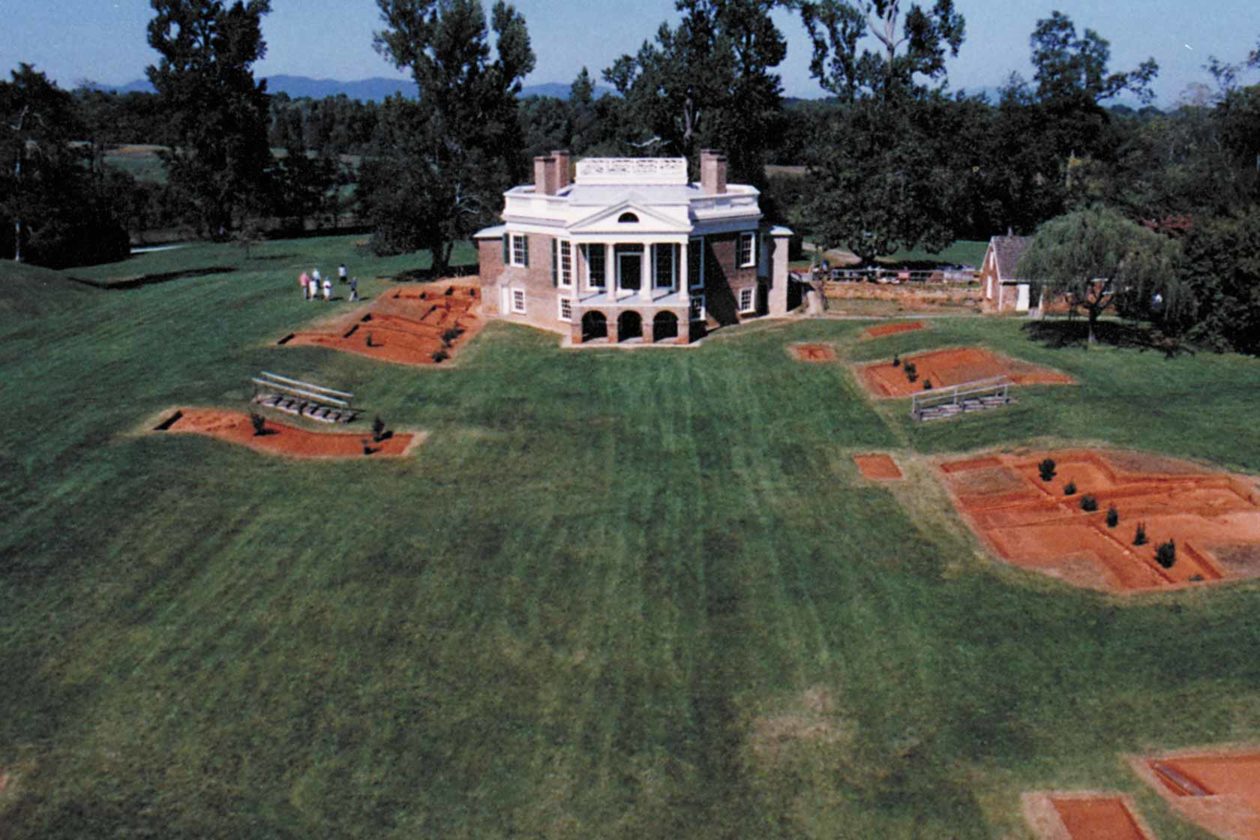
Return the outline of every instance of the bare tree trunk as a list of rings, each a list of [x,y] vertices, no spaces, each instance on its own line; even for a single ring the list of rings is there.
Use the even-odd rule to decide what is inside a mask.
[[[23,263],[22,245],[23,229],[23,223],[19,210],[14,219],[14,263]],[[22,141],[19,137],[19,147],[14,171],[16,188],[20,191],[22,174],[22,157],[23,151],[21,147]]]

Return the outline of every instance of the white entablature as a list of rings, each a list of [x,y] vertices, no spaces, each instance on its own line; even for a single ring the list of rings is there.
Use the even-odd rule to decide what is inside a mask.
[[[645,186],[686,186],[689,182],[686,158],[587,158],[577,162],[577,183],[592,186],[640,185]]]

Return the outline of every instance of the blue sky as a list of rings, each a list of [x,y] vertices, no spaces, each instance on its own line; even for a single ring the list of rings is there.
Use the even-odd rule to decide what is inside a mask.
[[[1000,85],[1013,70],[1028,76],[1028,38],[1037,20],[1057,8],[1072,17],[1079,27],[1091,26],[1112,43],[1113,69],[1130,69],[1150,55],[1162,65],[1156,91],[1162,103],[1176,102],[1189,84],[1208,81],[1202,67],[1212,54],[1229,61],[1240,61],[1260,40],[1260,2],[1256,0],[1111,0],[956,0],[967,21],[967,39],[958,58],[950,62],[951,87],[975,89]],[[1,0],[0,69],[6,73],[20,61],[32,62],[66,87],[85,79],[116,85],[140,78],[154,56],[145,41],[145,26],[152,14],[147,0]],[[661,21],[674,18],[673,0],[517,0],[516,6],[526,17],[539,63],[528,83],[570,82],[584,64],[597,74],[621,53],[634,51],[645,38],[650,38]],[[380,25],[375,0],[272,0],[273,12],[263,21],[269,56],[255,68],[260,75],[288,74],[345,79],[399,75],[371,49],[372,32]],[[789,57],[780,69],[788,95],[813,97],[821,94],[808,73],[808,44],[802,28],[790,14],[779,13],[779,22],[789,41]]]

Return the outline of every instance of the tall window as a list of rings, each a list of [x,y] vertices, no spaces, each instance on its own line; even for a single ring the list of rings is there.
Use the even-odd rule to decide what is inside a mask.
[[[751,313],[754,309],[755,296],[753,288],[744,288],[739,290],[739,311],[742,313]]]
[[[511,266],[528,267],[529,263],[528,242],[527,236],[519,234],[510,234],[510,240],[511,248],[510,252],[511,260]]]
[[[526,314],[526,294],[524,290],[518,289],[513,289],[511,301],[512,303],[512,312],[522,314]]]
[[[750,267],[756,265],[756,248],[755,250],[756,237],[756,233],[741,233],[739,243],[739,258],[741,267]]]
[[[654,287],[659,289],[672,288],[677,284],[677,269],[676,258],[677,246],[670,244],[657,244],[652,246],[652,252],[655,270],[654,275]]]
[[[573,320],[572,298],[563,297],[559,299],[558,306],[559,310],[558,314],[560,320],[568,322]]]
[[[690,288],[697,289],[704,287],[704,248],[705,242],[703,238],[689,240],[687,252],[689,283]]]
[[[588,287],[601,289],[606,287],[606,244],[588,244],[582,246],[585,255],[586,267],[586,283]]]
[[[573,275],[572,252],[571,242],[562,239],[559,243],[559,285],[563,287],[572,287],[573,283]]]

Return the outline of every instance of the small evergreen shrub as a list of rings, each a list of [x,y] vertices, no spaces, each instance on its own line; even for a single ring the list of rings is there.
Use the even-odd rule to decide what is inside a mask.
[[[1080,506],[1083,511],[1088,512],[1095,512],[1098,508],[1098,502],[1094,496],[1087,494],[1080,498]]]
[[[1175,565],[1176,559],[1176,547],[1173,539],[1159,545],[1156,550],[1155,558],[1158,564],[1166,569],[1170,569]]]
[[[931,390],[933,387],[932,383],[930,379],[926,379],[923,386],[924,390]]]
[[[431,358],[434,363],[440,363],[450,357],[448,352],[444,349],[439,349],[432,354]]]
[[[386,429],[386,424],[380,416],[376,416],[373,421],[372,428],[373,440],[376,442],[380,442],[385,439]]]
[[[899,354],[895,354],[891,364],[895,368],[901,366],[901,362]]]
[[[454,342],[463,332],[458,328],[449,328],[443,332],[441,339],[445,347],[450,347]]]
[[[1047,482],[1052,481],[1056,474],[1056,464],[1054,460],[1050,458],[1046,458],[1039,463],[1038,467],[1041,480]]]
[[[1064,490],[1065,496],[1070,496],[1075,495],[1077,491],[1077,487],[1073,481],[1069,480],[1069,482],[1065,485]]]
[[[1106,523],[1109,528],[1114,528],[1118,526],[1119,518],[1118,510],[1113,503],[1109,507],[1106,514]]]
[[[906,362],[903,367],[904,372],[907,378],[911,382],[915,382],[917,379],[917,366],[912,362]]]
[[[1148,540],[1144,523],[1139,522],[1137,526],[1133,542],[1133,545],[1140,546],[1147,544]]]
[[[254,436],[260,436],[264,435],[266,430],[265,419],[262,415],[251,411],[250,416]]]

